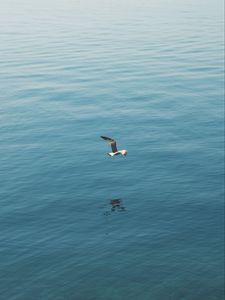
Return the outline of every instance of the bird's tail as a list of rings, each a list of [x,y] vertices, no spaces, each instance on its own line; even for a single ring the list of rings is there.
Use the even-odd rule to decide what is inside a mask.
[[[112,153],[107,153],[107,155],[112,156],[110,157],[114,156],[114,153],[110,152]]]

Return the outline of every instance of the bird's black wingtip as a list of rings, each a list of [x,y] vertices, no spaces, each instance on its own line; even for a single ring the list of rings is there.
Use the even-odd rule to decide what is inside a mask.
[[[115,140],[111,138],[105,136],[101,136],[102,139],[107,140],[105,141],[112,143],[110,142],[115,142]]]

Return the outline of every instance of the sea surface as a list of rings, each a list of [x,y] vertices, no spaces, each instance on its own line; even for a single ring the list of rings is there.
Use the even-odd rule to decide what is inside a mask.
[[[0,300],[220,300],[224,299],[224,142],[223,61],[223,22],[223,0],[170,0],[69,0],[61,1],[7,0],[0,3],[0,267]],[[128,156],[109,157],[110,146],[100,138],[101,134],[116,139],[118,148],[128,150]]]

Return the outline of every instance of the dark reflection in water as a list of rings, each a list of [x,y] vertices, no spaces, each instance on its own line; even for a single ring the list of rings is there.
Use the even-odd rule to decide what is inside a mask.
[[[126,211],[126,209],[122,202],[122,200],[118,198],[119,199],[114,199],[110,200],[110,210],[108,210],[103,214],[108,215],[109,215],[113,212],[122,212]]]

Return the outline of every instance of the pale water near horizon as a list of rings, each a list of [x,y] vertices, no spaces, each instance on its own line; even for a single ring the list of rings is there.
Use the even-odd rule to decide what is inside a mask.
[[[223,116],[223,1],[180,1],[116,0],[16,1],[10,0],[0,4],[0,82],[1,86],[0,105],[0,229],[0,300],[127,300],[224,300],[224,267]],[[104,135],[117,139],[119,149],[128,149],[128,157],[107,157],[109,147],[99,136]]]

